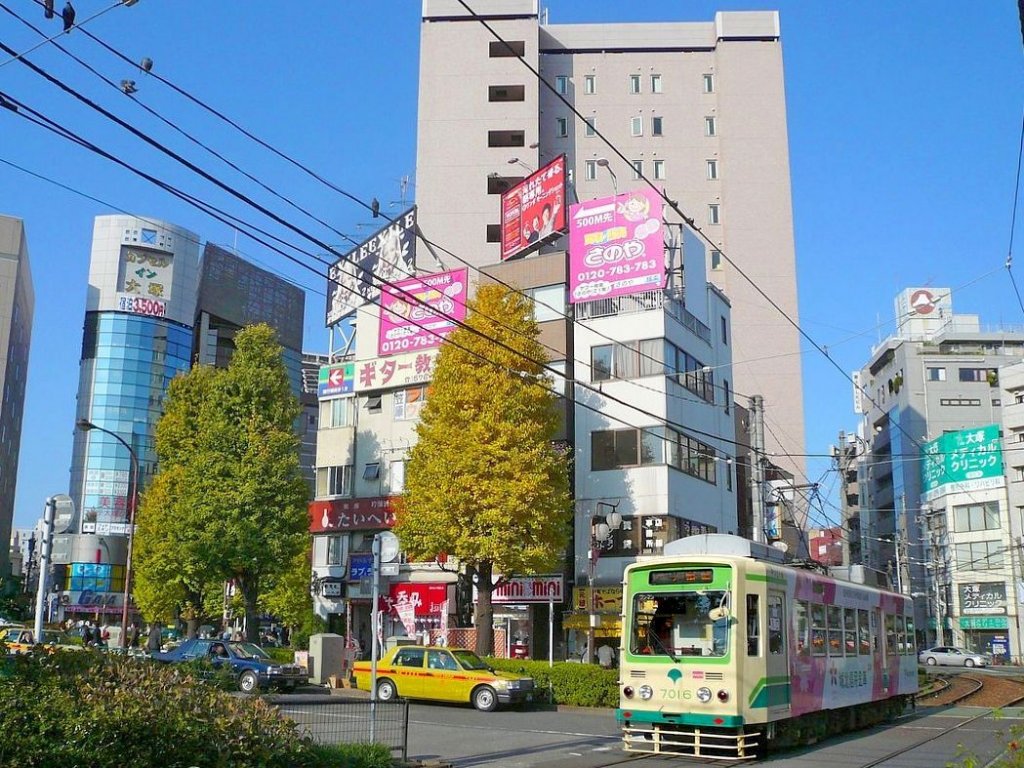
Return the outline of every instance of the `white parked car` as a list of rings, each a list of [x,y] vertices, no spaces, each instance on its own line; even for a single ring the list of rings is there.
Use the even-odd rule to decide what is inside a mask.
[[[947,646],[939,646],[919,652],[919,663],[930,665],[946,665],[970,667],[984,667],[990,665],[990,660],[987,655],[975,653],[962,648]]]

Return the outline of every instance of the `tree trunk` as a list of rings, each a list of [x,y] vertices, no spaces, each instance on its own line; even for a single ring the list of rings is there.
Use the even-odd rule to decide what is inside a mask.
[[[488,560],[477,565],[475,570],[477,578],[477,600],[475,613],[476,635],[476,653],[480,656],[489,656],[494,655],[493,610],[491,601],[492,589],[492,565]]]
[[[248,642],[259,643],[259,619],[257,606],[258,598],[258,584],[255,578],[238,579],[238,585],[243,597],[245,616],[245,637]]]
[[[200,625],[200,620],[198,616],[191,616],[186,621],[186,631],[187,639],[195,639],[198,635],[198,629]]]

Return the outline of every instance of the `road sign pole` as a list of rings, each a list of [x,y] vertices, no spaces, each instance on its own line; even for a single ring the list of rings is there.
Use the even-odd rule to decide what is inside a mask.
[[[372,550],[373,557],[372,574],[371,607],[371,672],[370,739],[370,743],[375,743],[375,728],[377,693],[377,667],[380,650],[378,644],[378,629],[380,620],[379,603],[381,554],[381,536],[378,534],[373,537]]]

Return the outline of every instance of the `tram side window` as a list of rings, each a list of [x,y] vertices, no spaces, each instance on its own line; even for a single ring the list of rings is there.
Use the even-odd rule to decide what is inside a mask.
[[[857,613],[855,609],[848,608],[844,610],[844,644],[846,656],[857,656]]]
[[[746,619],[747,627],[747,656],[761,656],[760,645],[759,595],[747,595],[747,615]]]
[[[827,608],[828,628],[828,655],[840,657],[843,656],[842,643],[843,627],[842,608],[835,606],[830,606]]]
[[[784,614],[783,599],[781,595],[770,595],[768,602],[768,643],[769,653],[773,655],[781,655],[784,651]]]
[[[896,628],[898,653],[902,655],[906,654],[907,642],[905,631],[904,617],[901,615],[894,616]]]
[[[822,656],[826,655],[827,635],[825,616],[825,608],[823,605],[811,604],[811,621],[812,653],[816,656]]]
[[[915,648],[916,641],[915,628],[913,617],[909,615],[905,617],[906,633],[906,642],[904,648],[904,653],[907,655],[913,655],[916,653]]]
[[[859,638],[859,654],[867,656],[871,655],[871,636],[868,610],[858,610]]]
[[[886,644],[885,642],[885,652],[886,656],[891,655],[896,655],[898,652],[898,639],[896,628],[895,616],[887,613],[884,618]]]
[[[807,656],[810,654],[810,644],[809,633],[810,629],[809,620],[809,607],[807,602],[794,602],[794,607],[796,623],[796,648],[798,655]]]

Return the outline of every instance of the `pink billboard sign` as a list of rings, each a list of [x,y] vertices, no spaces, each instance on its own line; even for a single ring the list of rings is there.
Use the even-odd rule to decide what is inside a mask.
[[[388,356],[437,347],[466,317],[466,301],[468,290],[468,268],[401,280],[381,289],[381,311],[378,341],[378,356]]]
[[[573,205],[570,209],[570,304],[628,295],[644,291],[664,288],[666,280],[661,196],[654,190],[644,189]]]

